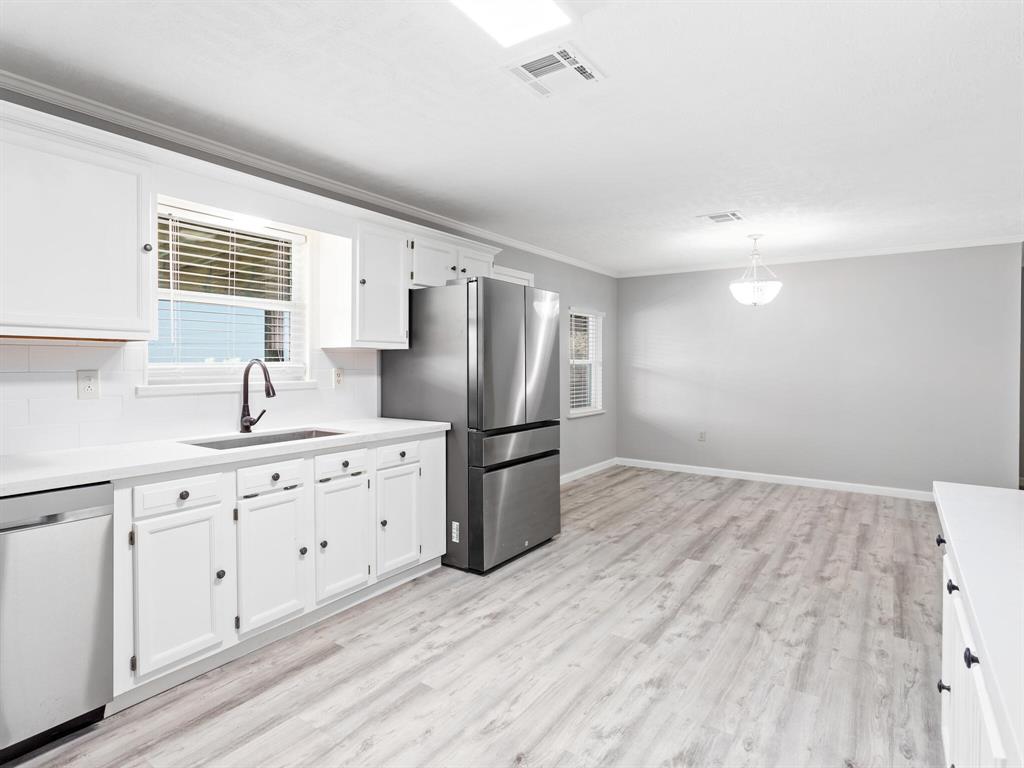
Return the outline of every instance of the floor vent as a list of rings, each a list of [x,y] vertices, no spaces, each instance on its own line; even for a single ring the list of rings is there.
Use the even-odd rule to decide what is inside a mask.
[[[588,83],[597,82],[604,79],[604,75],[571,44],[564,44],[535,54],[527,59],[506,67],[509,72],[539,96],[546,97],[571,91],[581,87],[585,90]]]
[[[738,221],[742,221],[743,217],[739,211],[727,211],[717,213],[703,214],[697,217],[708,221],[712,223],[719,224],[728,223]]]

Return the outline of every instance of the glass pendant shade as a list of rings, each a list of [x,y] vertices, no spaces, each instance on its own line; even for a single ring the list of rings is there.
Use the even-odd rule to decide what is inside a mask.
[[[754,245],[751,257],[751,263],[740,278],[729,283],[729,288],[733,296],[739,303],[749,306],[759,306],[769,303],[777,297],[782,287],[782,283],[770,269],[763,264],[757,246],[757,240],[761,235],[753,236]]]
[[[778,280],[761,280],[757,281],[740,279],[730,282],[730,290],[734,298],[742,304],[750,306],[757,306],[769,303],[776,298],[782,287],[782,282]]]

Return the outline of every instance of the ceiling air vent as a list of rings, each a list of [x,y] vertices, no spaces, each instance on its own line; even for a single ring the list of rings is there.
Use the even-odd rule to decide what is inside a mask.
[[[697,217],[701,218],[713,223],[718,224],[728,223],[743,220],[743,218],[739,211],[728,211],[723,212],[704,214]]]
[[[521,61],[507,67],[508,71],[538,95],[545,97],[570,91],[604,79],[603,74],[580,54],[573,44],[565,44],[537,53],[525,61]]]

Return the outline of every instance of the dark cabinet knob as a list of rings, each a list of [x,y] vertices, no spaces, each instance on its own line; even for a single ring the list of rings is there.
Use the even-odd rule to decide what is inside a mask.
[[[466,267],[462,267],[460,270],[461,273],[465,273],[467,272],[467,268]]]
[[[947,592],[951,595],[955,591],[959,591],[960,588],[954,583],[953,583],[951,579],[947,580],[946,588]]]
[[[271,481],[276,482],[280,480],[280,474],[276,472],[271,475]]]
[[[407,454],[406,453],[404,450],[399,453],[400,458],[405,458]]]
[[[179,494],[179,499],[183,501],[188,499],[190,495],[188,490],[182,490]]]
[[[218,580],[220,580],[224,579],[226,575],[226,571],[222,569],[217,571],[215,575]]]
[[[967,668],[969,668],[974,664],[979,664],[980,660],[977,656],[972,653],[970,648],[966,647],[963,654],[964,662]]]
[[[148,252],[152,252],[153,248],[152,244],[148,243],[147,243],[143,245],[143,251]]]
[[[342,468],[347,468],[351,465],[350,464],[349,460],[343,460],[342,464]]]
[[[457,265],[452,265],[450,268],[451,271],[457,271]]]
[[[367,281],[366,280],[365,278],[361,278],[359,281],[360,286],[361,285],[365,285]]]
[[[299,554],[303,556],[306,555],[308,551],[307,547],[304,546],[299,549]]]
[[[951,691],[951,687],[943,682],[941,679],[939,679],[937,685],[938,692],[941,694],[944,690],[945,692]]]
[[[940,534],[938,536],[937,534],[935,541],[937,546],[941,546],[940,547],[946,543],[946,539]]]
[[[386,528],[387,524],[388,524],[386,519],[380,521],[380,523],[381,527]]]
[[[328,540],[324,540],[320,542],[320,545],[321,549],[326,549],[328,545]]]

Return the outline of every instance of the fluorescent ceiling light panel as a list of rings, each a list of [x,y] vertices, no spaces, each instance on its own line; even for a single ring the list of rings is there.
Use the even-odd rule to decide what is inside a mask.
[[[450,0],[453,4],[500,43],[505,48],[570,23],[571,19],[551,0]]]

